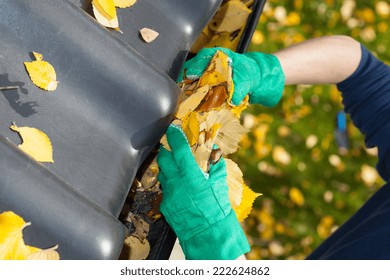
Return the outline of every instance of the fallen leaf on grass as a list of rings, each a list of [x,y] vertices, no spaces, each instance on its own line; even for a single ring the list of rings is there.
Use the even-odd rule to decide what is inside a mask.
[[[27,71],[33,83],[40,88],[49,91],[54,91],[57,87],[58,81],[56,81],[56,74],[55,70],[51,64],[46,61],[43,61],[43,57],[40,53],[32,52],[36,60],[31,62],[24,62]]]
[[[36,128],[28,127],[18,127],[14,124],[9,128],[12,130],[19,133],[22,140],[22,144],[18,145],[19,148],[39,162],[47,162],[54,163],[53,156],[52,145],[49,137],[43,132]]]

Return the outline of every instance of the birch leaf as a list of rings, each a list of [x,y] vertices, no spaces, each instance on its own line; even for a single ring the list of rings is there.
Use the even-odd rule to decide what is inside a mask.
[[[232,207],[236,207],[240,205],[242,199],[244,186],[243,174],[242,172],[236,163],[229,159],[225,159],[227,176],[226,178],[228,187],[228,193],[230,202],[232,206]]]
[[[132,6],[138,1],[136,0],[113,0],[115,6],[121,8],[127,8]]]
[[[48,91],[54,91],[57,87],[58,81],[56,81],[56,73],[54,68],[51,64],[46,61],[42,61],[43,57],[41,53],[32,52],[36,60],[31,62],[24,62],[27,71],[33,83],[38,87]]]
[[[230,1],[225,4],[221,6],[221,7],[209,24],[209,28],[214,31],[219,32],[233,32],[244,27],[245,27],[248,18],[251,11],[248,7],[240,1]]]
[[[114,0],[92,0],[92,6],[99,10],[99,12],[103,15],[108,19],[116,18],[117,17],[116,10],[114,2]]]
[[[24,243],[22,231],[27,226],[31,224],[25,222],[21,217],[10,211],[0,213],[0,260],[11,260],[24,259],[26,255],[30,252]]]
[[[227,101],[228,97],[226,86],[220,85],[219,85],[212,88],[205,97],[203,101],[199,107],[198,110],[203,112],[205,111],[207,112],[215,108],[217,108],[221,106]]]
[[[114,7],[112,0],[107,0],[107,2],[105,2],[102,0],[93,0],[92,2],[93,12],[96,19],[99,23],[106,27],[107,27],[115,29],[119,28],[119,24],[116,12],[115,5]],[[107,6],[107,5],[110,6],[105,8],[109,11],[115,16],[112,16],[101,6],[100,1],[103,1],[102,3]],[[115,12],[110,11],[113,6]],[[112,5],[111,9],[110,7],[111,3]]]
[[[183,117],[195,110],[206,95],[209,91],[209,87],[210,86],[206,85],[199,88],[189,97],[180,104],[176,116],[179,119],[183,119]]]
[[[12,130],[19,133],[22,140],[22,144],[18,145],[19,148],[39,162],[48,162],[53,163],[53,156],[52,145],[49,137],[43,132],[38,129],[30,127],[18,127],[15,125],[13,125],[9,128]]]
[[[183,119],[182,126],[183,130],[186,135],[187,138],[190,146],[192,146],[196,144],[199,136],[199,121],[197,116],[197,112],[193,112],[189,114]]]
[[[159,35],[160,34],[156,31],[152,29],[148,28],[143,28],[139,31],[141,35],[141,36],[146,43],[150,43],[154,41]]]
[[[229,110],[223,109],[218,111],[217,110],[209,112],[206,120],[208,127],[212,127],[213,125],[217,123],[221,124],[221,127],[218,133],[215,144],[217,144],[224,154],[229,154],[233,153],[238,149],[241,138],[247,131],[240,123],[238,118]]]
[[[232,207],[235,212],[238,220],[240,222],[247,218],[251,211],[253,206],[253,204],[256,198],[261,195],[260,193],[256,193],[251,190],[248,186],[244,185],[243,190],[242,199],[240,205],[236,207]]]
[[[127,259],[132,260],[142,260],[146,259],[149,254],[150,250],[150,246],[148,240],[145,239],[142,243],[138,238],[133,236],[130,236],[125,239],[125,246],[127,247],[128,251]]]
[[[42,250],[38,248],[27,246],[32,252],[25,258],[28,260],[58,260],[61,258],[56,250],[57,248],[58,250],[58,245],[57,245],[52,248]]]
[[[214,55],[205,71],[199,80],[199,86],[203,86],[207,85],[211,87],[224,83],[225,83],[229,80],[229,76],[230,72],[228,62],[228,57],[225,53],[221,51],[217,51]]]

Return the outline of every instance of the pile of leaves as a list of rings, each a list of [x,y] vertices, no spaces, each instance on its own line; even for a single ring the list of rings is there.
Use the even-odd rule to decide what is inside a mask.
[[[228,56],[221,51],[217,51],[211,60],[208,66],[200,78],[195,80],[185,79],[180,85],[182,89],[178,111],[176,113],[174,123],[182,128],[187,137],[196,161],[203,171],[208,172],[211,164],[215,164],[219,160],[221,156],[225,157],[237,151],[241,138],[247,131],[240,123],[240,116],[242,111],[248,107],[248,97],[241,104],[235,107],[231,102],[234,86],[232,78],[232,69],[228,62]],[[244,220],[250,212],[252,204],[255,199],[259,194],[254,193],[244,182],[243,175],[238,165],[230,159],[226,158],[227,172],[227,180],[229,192],[229,198],[232,206],[240,222]],[[164,137],[162,143],[165,148],[169,149],[169,145]]]
[[[201,48],[222,47],[229,48],[233,50],[236,50],[246,26],[249,17],[252,11],[251,9],[254,3],[254,0],[225,0],[220,7],[217,12],[209,23],[204,29],[193,45],[190,51],[192,53],[197,53]]]

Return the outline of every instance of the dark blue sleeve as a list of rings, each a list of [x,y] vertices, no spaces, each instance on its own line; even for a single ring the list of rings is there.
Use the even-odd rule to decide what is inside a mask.
[[[365,136],[365,142],[367,147],[378,146],[378,163],[377,168],[380,175],[387,181],[389,181],[390,175],[390,67],[377,59],[362,45],[362,57],[359,65],[355,72],[346,80],[338,84],[338,88],[342,93],[344,107],[346,112],[350,115],[353,122]]]
[[[388,183],[381,188],[346,222],[342,225],[327,239],[306,258],[309,259],[390,259],[390,184],[389,180],[390,168],[390,67],[379,61],[362,46],[362,56],[359,66],[352,76],[338,84],[338,88],[342,93],[345,110],[351,117],[354,123],[365,136],[365,142],[368,147],[377,146],[379,154],[378,171]]]

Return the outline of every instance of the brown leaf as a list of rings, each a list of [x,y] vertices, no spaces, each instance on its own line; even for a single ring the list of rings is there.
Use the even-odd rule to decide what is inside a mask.
[[[150,43],[154,41],[159,35],[160,34],[156,31],[152,29],[147,28],[143,28],[139,31],[141,35],[141,36],[146,43]]]

